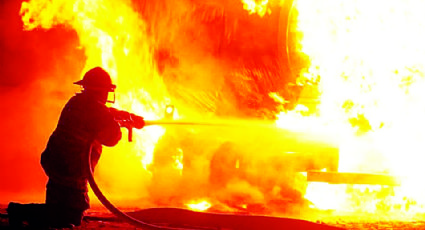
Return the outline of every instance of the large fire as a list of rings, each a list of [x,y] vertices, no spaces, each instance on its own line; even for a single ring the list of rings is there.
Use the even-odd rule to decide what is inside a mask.
[[[334,190],[327,189],[321,185],[309,185],[308,196],[316,198],[318,207],[349,211],[355,209],[374,213],[380,211],[392,215],[413,214],[424,211],[424,199],[423,195],[425,187],[421,180],[424,173],[422,165],[424,161],[423,149],[424,127],[423,117],[424,113],[424,70],[425,47],[423,41],[425,34],[421,29],[425,23],[425,18],[421,11],[425,5],[424,1],[389,1],[382,3],[358,0],[338,2],[332,1],[315,1],[301,0],[296,2],[297,22],[297,33],[303,37],[299,41],[299,51],[307,55],[310,63],[302,72],[302,77],[312,82],[316,81],[321,101],[317,108],[317,114],[324,123],[332,123],[333,127],[337,126],[342,136],[340,144],[340,171],[359,171],[387,173],[401,177],[402,186],[393,190],[385,187],[349,186],[340,186]],[[329,192],[339,190],[339,194]]]
[[[341,214],[347,212],[398,213],[397,217],[425,212],[425,184],[421,182],[425,133],[425,106],[425,72],[424,17],[425,2],[399,0],[379,2],[360,0],[328,1],[300,0],[295,2],[288,35],[296,37],[296,45],[292,47],[294,53],[308,57],[308,62],[292,62],[302,67],[295,85],[301,89],[301,95],[313,95],[318,103],[302,104],[302,100],[292,109],[286,109],[287,99],[277,93],[279,86],[266,88],[264,95],[277,106],[267,111],[254,110],[264,118],[275,117],[278,129],[261,136],[275,142],[260,146],[244,146],[244,143],[262,143],[255,128],[263,128],[263,124],[254,125],[254,130],[211,128],[202,131],[192,127],[147,127],[134,134],[134,143],[121,142],[117,147],[105,150],[96,172],[96,179],[114,201],[137,208],[171,205],[199,210],[263,213],[278,215],[288,210],[284,205],[309,200],[318,210],[331,209]],[[162,119],[168,104],[175,104],[174,118],[213,119],[223,107],[230,115],[240,115],[238,109],[228,109],[235,106],[237,98],[220,99],[220,95],[233,86],[232,90],[250,92],[264,88],[233,84],[227,73],[235,58],[221,59],[214,54],[215,48],[232,42],[238,21],[222,20],[232,25],[222,32],[223,41],[217,42],[213,39],[219,31],[208,31],[205,24],[219,27],[212,18],[223,17],[226,5],[220,2],[203,5],[194,1],[161,1],[137,3],[127,0],[114,1],[110,0],[32,0],[22,3],[21,12],[25,30],[44,29],[62,26],[76,31],[87,59],[84,70],[100,65],[110,72],[117,87],[117,102],[114,106],[144,116],[146,120]],[[339,148],[339,171],[385,173],[400,177],[402,185],[394,189],[386,186],[307,184],[304,174],[285,170],[291,163],[269,162],[276,156],[268,152],[279,151],[279,136],[289,134],[295,143],[284,143],[294,148],[297,137],[320,136],[320,142],[336,143]],[[245,1],[234,5],[263,17],[272,16],[275,12],[268,1]],[[244,73],[263,74],[248,70],[232,75],[246,80]],[[254,103],[259,99],[248,95],[245,102]],[[228,141],[237,139],[243,144],[232,144]],[[199,16],[206,24],[194,23]],[[237,149],[242,153],[232,155]],[[213,154],[221,150],[224,154]]]

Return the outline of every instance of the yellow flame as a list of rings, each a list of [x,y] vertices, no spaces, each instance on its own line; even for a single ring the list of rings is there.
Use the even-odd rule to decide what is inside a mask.
[[[173,167],[179,170],[179,174],[182,175],[182,171],[184,166],[183,163],[183,150],[180,148],[177,149],[178,155],[172,156],[172,157],[174,160],[174,165]]]
[[[299,0],[296,5],[297,17],[297,32],[302,35],[298,52],[308,55],[311,63],[301,75],[306,78],[319,80],[318,89],[320,101],[315,118],[305,118],[308,121],[316,118],[311,127],[318,124],[332,125],[340,135],[340,171],[359,171],[388,173],[402,177],[402,186],[396,189],[395,194],[386,200],[389,205],[413,199],[416,205],[410,205],[409,211],[424,211],[424,200],[425,184],[420,182],[425,169],[421,165],[425,160],[424,150],[425,132],[425,106],[425,52],[424,33],[425,18],[421,9],[425,8],[425,1],[413,1],[396,0],[381,2],[374,2],[363,0],[329,1]],[[336,196],[330,195],[329,191],[321,191],[310,186],[309,197],[322,195],[313,201],[331,204],[335,209],[346,210],[353,207],[347,200],[334,203]],[[374,212],[379,209],[376,204]]]
[[[249,14],[253,14],[257,13],[260,17],[263,17],[266,13],[271,14],[271,10],[268,6],[269,1],[267,0],[255,1],[257,0],[242,0],[243,4],[243,8],[249,12]]]
[[[96,66],[101,66],[109,72],[114,82],[117,86],[115,107],[133,112],[140,115],[149,120],[162,118],[169,97],[165,86],[157,72],[152,60],[151,41],[146,32],[146,26],[133,9],[130,1],[84,0],[60,0],[56,1],[36,0],[21,3],[21,13],[25,31],[37,28],[48,29],[59,25],[76,31],[80,44],[84,51],[87,59],[82,75],[88,70]],[[155,145],[160,137],[164,134],[165,130],[160,127],[148,127],[140,131],[136,131],[134,137],[134,143],[129,143],[122,141],[114,148],[105,148],[103,161],[118,162],[120,163],[100,164],[97,171],[101,178],[106,176],[113,187],[125,190],[127,197],[140,197],[143,192],[140,188],[140,184],[149,184],[150,173],[149,166],[152,162]],[[114,166],[106,169],[103,165]]]
[[[205,211],[209,209],[212,205],[207,201],[205,200],[201,200],[203,201],[193,201],[185,205],[190,209],[196,211]]]
[[[425,120],[425,73],[425,47],[424,16],[425,2],[413,0],[392,0],[383,2],[362,0],[326,1],[300,0],[296,4],[298,33],[302,33],[298,51],[310,57],[310,63],[296,83],[303,85],[306,80],[317,83],[316,88],[320,102],[313,112],[310,106],[299,104],[294,111],[279,114],[278,127],[309,133],[330,134],[321,136],[327,140],[336,140],[340,147],[340,171],[386,172],[402,177],[402,186],[394,190],[394,195],[386,196],[385,205],[392,207],[399,205],[409,206],[408,211],[415,213],[425,210],[425,183],[419,183],[425,173],[422,164],[424,160]],[[21,12],[25,30],[40,28],[46,29],[61,25],[76,31],[87,58],[83,72],[95,66],[101,66],[110,72],[114,82],[118,85],[116,107],[137,113],[149,120],[161,118],[169,101],[169,96],[165,86],[154,65],[151,49],[155,42],[147,34],[147,29],[139,14],[132,9],[130,0],[117,1],[95,0],[32,0],[22,3]],[[149,184],[150,176],[149,166],[154,160],[153,154],[157,141],[166,131],[160,127],[148,127],[135,133],[135,143],[122,142],[115,148],[106,150],[102,161],[109,161],[113,164],[100,164],[97,171],[106,182],[127,192],[121,196],[140,198],[147,193],[145,186],[141,190],[139,184]],[[353,210],[352,198],[356,195],[373,194],[388,188],[369,186],[340,186],[331,193],[321,185],[310,185],[306,196],[322,209]],[[251,14],[256,13],[261,16],[271,13],[269,1],[243,0],[244,8]],[[372,197],[372,204],[362,204],[360,210],[377,211],[377,199]],[[183,170],[183,158],[179,154],[173,159],[176,169]],[[200,210],[209,208],[210,204],[206,201],[192,203]],[[270,93],[271,98],[286,103],[278,94]],[[194,165],[200,168],[206,168],[204,164]],[[254,187],[246,182],[246,187]],[[236,163],[235,167],[243,167]],[[106,169],[103,165],[111,167]]]

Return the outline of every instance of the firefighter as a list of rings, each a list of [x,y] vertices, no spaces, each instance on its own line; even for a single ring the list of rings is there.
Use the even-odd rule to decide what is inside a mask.
[[[112,111],[105,105],[108,100],[108,94],[114,91],[116,87],[112,82],[109,74],[103,68],[97,67],[85,73],[83,79],[73,83],[82,86],[82,92],[78,93],[69,100],[62,111],[56,128],[50,137],[46,147],[41,156],[41,164],[48,178],[46,189],[46,199],[44,204],[21,204],[11,202],[7,208],[10,225],[14,227],[19,227],[25,222],[34,227],[46,227],[61,228],[81,225],[84,212],[89,208],[88,185],[88,178],[89,172],[86,167],[89,152],[91,148],[91,167],[95,168],[102,151],[102,145],[113,147],[120,141],[122,135],[119,122],[115,120]]]

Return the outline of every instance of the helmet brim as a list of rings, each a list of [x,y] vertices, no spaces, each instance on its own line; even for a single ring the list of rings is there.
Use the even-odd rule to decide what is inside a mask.
[[[112,84],[108,86],[91,86],[85,83],[84,80],[79,80],[79,81],[72,83],[78,85],[79,85],[83,87],[88,89],[99,90],[106,90],[110,92],[114,92],[116,88],[116,85]]]
[[[73,83],[73,84],[80,85],[82,86],[83,84],[83,80],[79,80],[79,81]]]

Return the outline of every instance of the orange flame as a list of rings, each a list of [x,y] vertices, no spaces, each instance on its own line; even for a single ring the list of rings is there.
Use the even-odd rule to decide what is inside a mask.
[[[313,87],[320,101],[316,108],[300,104],[292,111],[278,114],[277,126],[290,130],[311,134],[319,133],[324,141],[340,145],[340,171],[359,171],[389,173],[402,177],[403,186],[394,190],[395,196],[386,196],[383,202],[372,195],[390,188],[372,186],[331,186],[324,184],[309,184],[306,197],[321,209],[333,209],[341,211],[364,210],[375,213],[380,205],[386,207],[405,206],[411,214],[424,211],[425,201],[423,197],[425,186],[419,182],[423,173],[423,147],[425,124],[422,119],[425,114],[423,107],[424,101],[425,68],[422,62],[425,58],[424,34],[422,29],[425,23],[422,10],[425,3],[413,0],[408,1],[396,0],[378,4],[363,0],[347,0],[337,3],[329,1],[299,0],[295,6],[298,13],[296,28],[303,38],[299,43],[299,52],[309,56],[310,63],[301,74],[298,83],[313,82]],[[156,41],[168,36],[177,36],[171,32],[157,37],[149,36],[149,28],[133,8],[130,0],[117,1],[95,0],[62,0],[56,1],[33,0],[22,3],[21,12],[25,30],[40,28],[46,29],[57,26],[65,26],[76,31],[87,58],[84,71],[98,65],[108,70],[117,86],[117,107],[143,115],[147,119],[158,119],[164,115],[164,110],[171,100],[169,93],[153,61],[152,47],[157,46]],[[122,142],[112,149],[107,149],[96,172],[100,176],[102,184],[112,190],[116,199],[124,198],[138,200],[157,195],[157,191],[147,191],[155,172],[152,166],[156,144],[166,131],[161,127],[147,127],[135,134],[135,143]],[[249,166],[244,156],[233,154],[231,146],[223,152],[227,156],[221,156],[231,167],[217,166],[217,178],[227,177],[231,174],[239,174],[239,178],[229,178],[229,184],[223,184],[224,190],[211,197],[228,201],[228,191],[233,192],[233,200],[227,202],[236,207],[248,208],[247,201],[274,203],[269,197],[283,199],[284,184],[273,183],[279,173],[270,168],[259,171],[263,158]],[[187,165],[181,149],[167,147],[172,160],[157,168],[165,168],[163,180],[178,188],[181,193],[187,193],[191,185],[182,170],[199,170],[189,176],[203,182],[209,180],[208,164],[196,158]],[[255,1],[243,0],[244,8],[251,14],[256,13],[261,16],[271,13],[269,1]],[[189,202],[188,207],[199,210],[207,210],[211,205],[212,201]],[[199,140],[192,150],[217,147],[218,143],[206,144]],[[359,201],[364,193],[371,196],[372,202],[354,206],[352,201]],[[285,100],[275,93],[270,92],[269,96],[283,104]],[[290,183],[295,184],[305,182],[301,176]],[[203,184],[202,192],[216,189]],[[163,193],[172,193],[167,189],[159,186]],[[267,177],[266,173],[272,174],[276,177]],[[183,178],[181,183],[174,178]],[[184,197],[192,194],[177,194]],[[249,168],[245,173],[241,168]],[[252,180],[263,186],[258,186]]]
[[[87,70],[96,66],[100,66],[107,70],[117,85],[117,99],[115,107],[141,114],[147,119],[158,119],[162,117],[164,108],[169,102],[169,97],[166,88],[158,74],[154,65],[151,48],[151,41],[147,35],[146,26],[140,18],[138,13],[133,10],[129,1],[106,1],[100,0],[86,1],[78,0],[70,1],[66,0],[54,1],[33,0],[28,2],[23,2],[20,13],[26,30],[38,28],[48,29],[57,26],[65,26],[76,31],[87,58],[83,73]],[[160,127],[150,127],[140,131],[136,130],[135,139],[135,144],[122,142],[113,149],[105,149],[105,152],[113,152],[103,159],[110,162],[119,161],[119,165],[115,164],[114,168],[104,168],[100,164],[97,171],[104,178],[108,178],[108,182],[116,187],[124,186],[121,190],[134,191],[133,195],[126,193],[126,197],[140,197],[139,185],[131,185],[131,181],[140,181],[142,176],[144,184],[149,183],[150,173],[147,166],[152,163],[155,144],[164,133],[164,129]]]

